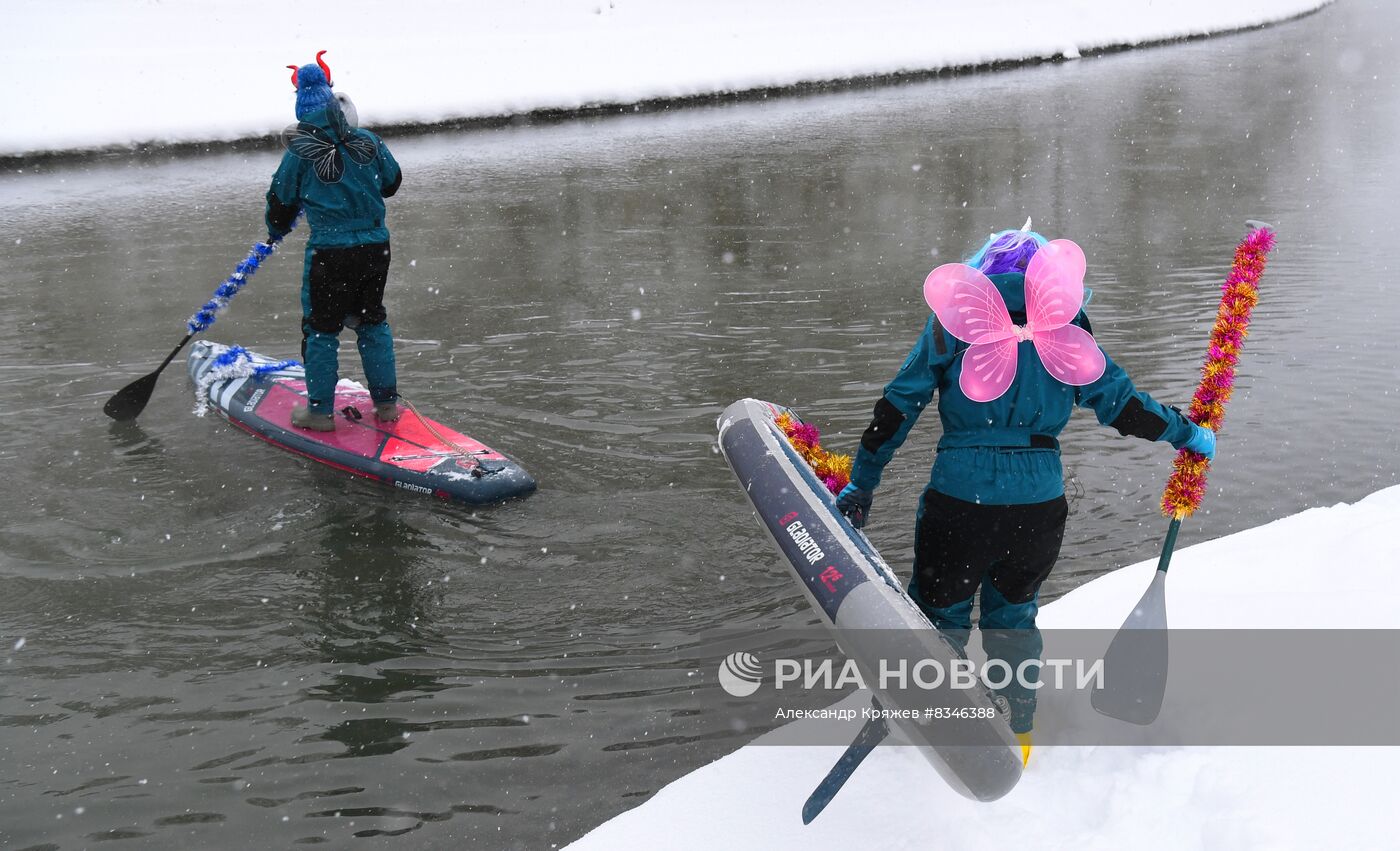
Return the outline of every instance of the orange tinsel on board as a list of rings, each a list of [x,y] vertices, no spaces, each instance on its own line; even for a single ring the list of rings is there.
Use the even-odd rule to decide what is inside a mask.
[[[1262,226],[1245,237],[1237,247],[1233,267],[1222,288],[1222,295],[1208,350],[1202,369],[1202,376],[1187,415],[1192,422],[1217,431],[1223,422],[1225,405],[1233,391],[1235,368],[1247,333],[1252,311],[1258,300],[1257,286],[1265,267],[1267,253],[1274,247],[1275,235],[1271,229]],[[1172,473],[1164,490],[1161,506],[1165,515],[1179,520],[1192,514],[1199,506],[1206,492],[1206,476],[1210,461],[1202,455],[1183,449],[1178,452]]]
[[[827,452],[819,444],[819,432],[816,427],[802,422],[789,412],[784,412],[774,421],[798,453],[812,468],[817,476],[832,493],[836,494],[849,483],[852,466],[852,456]]]

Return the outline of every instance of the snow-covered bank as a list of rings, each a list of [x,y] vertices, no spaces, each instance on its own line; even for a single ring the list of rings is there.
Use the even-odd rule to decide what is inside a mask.
[[[532,0],[492,4],[429,0],[394,5],[354,0],[313,8],[273,0],[156,2],[148,0],[14,0],[6,5],[6,48],[1,54],[0,155],[259,137],[276,133],[292,119],[292,91],[285,65],[307,63],[324,48],[339,88],[353,97],[367,126],[426,123],[638,102],[1062,56],[1245,28],[1302,15],[1331,0],[985,0],[979,3],[930,3],[919,0],[788,0],[643,3],[638,0]]]
[[[1395,839],[1389,776],[1396,748],[1222,748],[1040,747],[1018,787],[1000,801],[978,805],[946,788],[918,753],[898,747],[878,748],[813,826],[801,825],[801,803],[841,753],[840,747],[766,747],[750,745],[666,787],[647,803],[606,823],[570,847],[576,849],[652,848],[855,849],[1011,847],[1033,849],[1394,847]],[[1391,487],[1352,504],[1316,509],[1179,551],[1173,559],[1168,595],[1171,623],[1187,628],[1400,628],[1400,591],[1392,579],[1400,548],[1392,527],[1400,516],[1400,487]],[[1052,628],[1116,628],[1144,590],[1156,564],[1150,560],[1098,578],[1045,608],[1039,623]],[[846,699],[855,705],[868,699],[859,692]]]

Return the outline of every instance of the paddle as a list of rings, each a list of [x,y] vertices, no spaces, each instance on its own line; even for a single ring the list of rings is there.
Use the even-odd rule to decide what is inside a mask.
[[[144,409],[148,403],[160,374],[194,335],[194,332],[189,332],[154,371],[127,385],[111,397],[104,405],[102,412],[113,419],[122,422],[134,420]]]
[[[1103,687],[1091,691],[1091,706],[1101,714],[1143,726],[1151,724],[1159,714],[1163,702],[1168,665],[1167,614],[1165,596],[1166,574],[1181,522],[1174,518],[1170,523],[1156,572],[1148,588],[1120,628],[1105,653]]]
[[[188,332],[155,370],[124,387],[111,397],[103,407],[103,413],[117,421],[133,421],[148,404],[159,376],[194,335],[208,329],[216,320],[216,314],[237,294],[259,267],[262,261],[275,250],[283,237],[277,237],[266,243],[255,243],[247,258],[238,264],[234,271],[216,290],[213,297],[187,321]]]
[[[1182,520],[1195,512],[1206,492],[1205,478],[1211,462],[1206,457],[1184,449],[1179,451],[1162,498],[1162,510],[1171,520],[1152,582],[1111,642],[1104,658],[1102,686],[1091,693],[1091,705],[1100,713],[1135,724],[1148,725],[1156,719],[1162,707],[1168,670],[1168,641],[1165,590],[1166,575]],[[1232,394],[1234,374],[1253,308],[1258,300],[1257,286],[1275,239],[1273,226],[1249,219],[1250,231],[1237,247],[1233,267],[1222,288],[1222,295],[1202,372],[1202,377],[1187,415],[1193,423],[1218,431],[1223,420],[1224,406]]]

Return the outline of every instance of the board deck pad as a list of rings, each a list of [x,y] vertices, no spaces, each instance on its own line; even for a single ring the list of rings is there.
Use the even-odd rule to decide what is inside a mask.
[[[208,404],[236,426],[276,446],[345,471],[410,491],[471,504],[483,504],[526,495],[536,488],[535,480],[515,461],[471,437],[424,416],[405,406],[398,420],[384,423],[374,416],[374,404],[366,388],[342,378],[335,395],[335,431],[326,432],[309,431],[290,424],[293,406],[306,403],[304,369],[295,364],[258,375],[227,378],[208,383]],[[199,340],[188,354],[188,374],[199,384],[214,368],[214,361],[230,347]],[[276,360],[251,352],[253,365],[277,365]]]

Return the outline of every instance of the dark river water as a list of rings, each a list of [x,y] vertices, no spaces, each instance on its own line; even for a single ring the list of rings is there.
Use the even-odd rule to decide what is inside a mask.
[[[10,168],[0,179],[0,455],[0,844],[10,847],[545,847],[566,842],[753,736],[705,707],[717,688],[708,641],[724,632],[814,622],[715,447],[715,415],[732,400],[750,395],[796,406],[834,449],[849,451],[926,317],[919,286],[932,265],[962,257],[992,230],[1023,223],[1086,248],[1096,336],[1143,388],[1169,403],[1188,402],[1223,279],[1248,216],[1280,228],[1203,511],[1186,524],[1184,545],[1400,483],[1400,327],[1391,250],[1400,180],[1397,8],[1382,2],[1345,2],[1273,29],[1071,62],[878,87],[545,125],[388,138],[407,176],[391,207],[395,259],[387,305],[398,336],[401,390],[421,409],[517,457],[541,482],[531,499],[473,512],[353,480],[257,442],[218,419],[192,416],[192,390],[177,363],[134,428],[115,427],[99,410],[110,393],[153,367],[183,333],[183,322],[261,234],[262,195],[278,151],[117,158]],[[1081,411],[1063,437],[1073,510],[1062,559],[1044,594],[1049,600],[1104,572],[1155,555],[1165,524],[1155,506],[1173,454],[1164,446],[1123,439]],[[301,233],[273,258],[207,336],[280,356],[296,356]],[[939,432],[930,415],[887,471],[868,532],[897,569],[908,571],[914,510]]]

